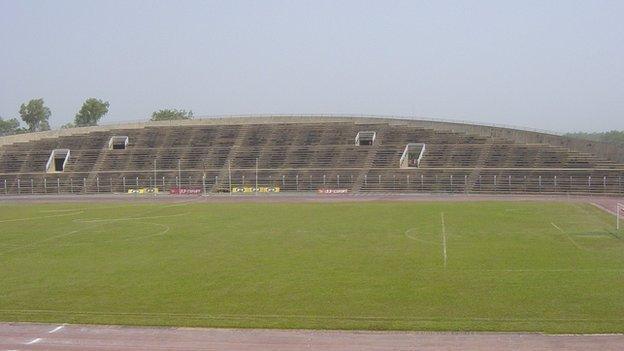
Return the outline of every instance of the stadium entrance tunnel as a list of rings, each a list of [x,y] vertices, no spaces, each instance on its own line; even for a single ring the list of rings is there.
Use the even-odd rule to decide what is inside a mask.
[[[127,136],[112,136],[109,141],[108,146],[109,149],[113,150],[122,150],[126,149],[129,143],[129,137]]]
[[[374,131],[362,131],[358,132],[355,138],[355,145],[361,146],[366,145],[373,145],[376,136],[376,132]]]
[[[423,158],[427,146],[423,143],[410,143],[406,145],[406,146],[400,159],[400,168],[418,168]]]
[[[54,149],[51,153],[46,165],[46,172],[49,173],[63,172],[68,161],[70,156],[70,149]]]

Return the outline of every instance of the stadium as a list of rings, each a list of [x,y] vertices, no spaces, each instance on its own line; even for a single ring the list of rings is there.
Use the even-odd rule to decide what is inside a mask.
[[[266,191],[294,192],[405,193],[568,194],[618,195],[624,193],[622,178],[624,151],[619,145],[573,139],[537,131],[514,129],[506,127],[428,120],[342,116],[254,116],[139,123],[77,128],[11,136],[0,139],[0,192],[6,195],[23,194],[73,194],[118,193],[147,189],[170,192],[172,188],[199,189],[202,194]]]
[[[624,232],[619,227],[624,189],[624,151],[621,146],[569,138],[547,132],[492,125],[425,119],[360,116],[236,116],[95,126],[0,137],[0,222],[1,228],[0,319],[6,322],[52,323],[59,326],[39,333],[52,333],[75,324],[189,327],[414,331],[455,331],[575,333],[624,333],[624,302],[621,298],[624,251]],[[68,345],[51,343],[48,348],[67,349]],[[108,339],[115,329],[99,330]],[[356,333],[351,343],[366,337]]]

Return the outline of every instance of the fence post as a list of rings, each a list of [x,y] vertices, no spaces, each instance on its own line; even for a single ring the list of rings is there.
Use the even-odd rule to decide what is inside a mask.
[[[44,176],[44,194],[47,194],[47,180]]]
[[[165,176],[163,176],[162,179],[162,183],[163,191],[165,191]]]
[[[138,190],[139,186],[139,178],[137,175],[136,180],[136,187]]]
[[[591,176],[588,176],[588,189],[587,189],[589,193],[591,190]]]
[[[323,174],[323,185],[325,188],[326,184],[326,176],[327,175]]]
[[[285,175],[282,175],[282,188],[286,187],[285,186]]]
[[[86,183],[86,179],[87,178],[83,177],[83,192],[86,193],[87,191]]]
[[[5,195],[6,195],[8,194],[7,181],[8,180],[4,179],[4,185]]]
[[[98,194],[100,191],[99,177],[96,177],[96,190]]]
[[[420,177],[421,179],[421,192],[424,191],[424,176],[422,173]]]
[[[204,195],[205,197],[206,193],[206,187],[205,180],[206,178],[205,173],[202,178],[202,187]]]
[[[34,194],[34,182],[32,178],[30,180],[31,194]]]
[[[364,177],[364,185],[367,185],[367,174],[365,174]]]
[[[339,189],[340,185],[340,176],[341,175],[337,174],[337,186]]]
[[[540,193],[542,190],[542,177],[540,174],[538,177],[538,189]]]
[[[296,190],[298,193],[299,189],[299,174],[296,174]]]
[[[57,194],[60,194],[60,178],[57,178]]]
[[[525,174],[524,179],[524,191],[526,194],[527,190],[527,177]]]
[[[17,181],[18,195],[22,194],[21,193],[20,178],[17,178]]]
[[[555,174],[553,183],[554,185],[554,189],[556,193],[557,190],[557,177]]]
[[[606,184],[606,176],[603,176],[603,192],[606,192],[607,185]]]
[[[453,176],[451,173],[450,178],[450,191],[453,192]]]

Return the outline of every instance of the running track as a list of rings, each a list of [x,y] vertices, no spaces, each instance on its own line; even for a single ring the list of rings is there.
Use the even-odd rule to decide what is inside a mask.
[[[624,335],[554,335],[511,333],[453,333],[431,332],[386,332],[275,330],[239,329],[161,328],[39,324],[0,324],[0,351],[13,350],[54,350],[109,351],[126,350],[141,351],[176,350],[193,351],[198,350],[243,351],[247,350],[268,351],[330,350],[351,351],[388,350],[451,351],[478,350],[482,351],[527,350],[564,350],[568,351],[583,350],[622,350],[624,343]]]

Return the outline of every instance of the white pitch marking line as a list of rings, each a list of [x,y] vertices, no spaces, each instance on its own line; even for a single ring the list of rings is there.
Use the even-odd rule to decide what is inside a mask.
[[[50,334],[54,333],[64,328],[65,325],[61,325],[48,332]]]
[[[442,234],[443,256],[444,256],[444,266],[446,269],[447,263],[447,255],[446,234],[445,225],[444,214],[445,213],[441,212],[441,216]]]
[[[585,251],[590,251],[590,250],[586,248],[579,245],[572,237],[572,236],[563,230],[553,222],[551,222],[552,226],[553,226],[562,233],[566,235],[566,236],[575,247],[580,250]]]
[[[552,227],[553,226],[558,230],[563,233],[564,232],[560,227],[555,224],[556,223],[551,222]]]
[[[26,343],[26,345],[31,345],[39,342],[43,339],[39,338],[35,338],[37,339],[34,339]]]

